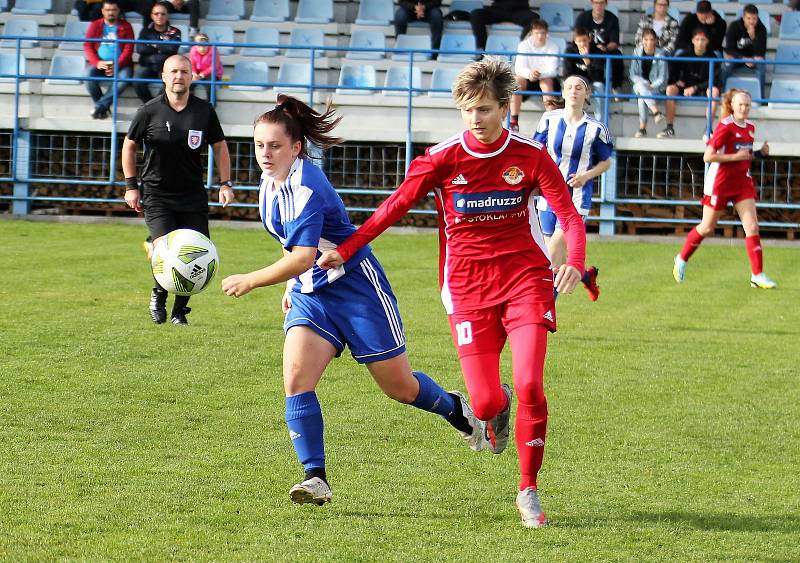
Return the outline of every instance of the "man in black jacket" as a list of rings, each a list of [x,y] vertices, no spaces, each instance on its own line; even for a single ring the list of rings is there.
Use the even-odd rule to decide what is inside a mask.
[[[443,16],[441,8],[441,0],[399,0],[394,19],[395,35],[406,34],[408,21],[420,21],[429,22],[431,33],[431,45],[434,50],[439,49],[443,30]],[[431,57],[436,58],[435,52]]]
[[[708,49],[722,53],[723,43],[725,36],[727,24],[722,16],[712,8],[711,2],[707,0],[702,0],[697,3],[696,12],[692,13],[686,15],[680,24],[678,36],[676,44],[676,48],[691,51],[692,47],[692,39],[694,30],[701,27],[709,41]]]
[[[592,8],[579,14],[575,21],[575,28],[582,28],[587,30],[590,34],[592,42],[602,54],[621,55],[622,53],[619,48],[619,38],[620,32],[619,21],[616,15],[606,10],[607,0],[591,0]],[[621,88],[624,77],[624,64],[622,59],[611,59],[612,88],[615,92]]]
[[[181,39],[181,32],[176,27],[169,25],[168,14],[168,9],[165,2],[158,2],[152,6],[151,15],[152,23],[143,28],[139,35],[138,40],[149,41],[168,41],[175,42],[174,44],[142,43],[136,43],[136,52],[140,55],[134,78],[160,78],[164,62],[168,57],[177,53],[180,47],[178,43]],[[149,88],[150,84],[146,82],[135,82],[135,89],[138,96],[144,104],[153,98]]]
[[[731,23],[728,27],[726,38],[724,53],[726,59],[751,59],[764,60],[767,47],[767,31],[759,16],[758,8],[754,4],[749,4],[744,7],[742,17]],[[766,68],[766,64],[726,62],[722,64],[722,70],[723,78],[728,78],[735,68],[747,68],[752,70],[758,78],[763,90]]]
[[[476,39],[476,46],[479,51],[485,49],[487,38],[487,25],[503,22],[511,22],[522,27],[520,38],[521,41],[529,30],[531,23],[540,17],[530,9],[528,0],[493,0],[491,6],[473,10],[470,14],[470,20],[473,33]]]

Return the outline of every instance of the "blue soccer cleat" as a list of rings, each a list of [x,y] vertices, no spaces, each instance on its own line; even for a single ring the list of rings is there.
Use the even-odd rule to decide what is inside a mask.
[[[674,262],[673,273],[674,280],[678,283],[683,283],[685,278],[685,270],[687,262],[682,259],[680,255],[676,255]]]

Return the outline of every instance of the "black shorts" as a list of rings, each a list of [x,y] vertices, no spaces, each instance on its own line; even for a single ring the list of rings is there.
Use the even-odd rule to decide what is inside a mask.
[[[179,211],[168,205],[155,201],[151,201],[144,205],[145,222],[153,239],[160,237],[176,229],[187,228],[195,230],[209,237],[208,211],[197,211],[189,210]]]
[[[526,80],[526,85],[520,90],[525,91],[541,91],[539,80]],[[558,77],[550,77],[553,82],[553,87],[556,92],[560,91],[560,82]],[[523,102],[535,95],[531,94],[521,94]],[[534,96],[540,101],[542,100],[543,96]],[[552,95],[548,93],[547,95]]]

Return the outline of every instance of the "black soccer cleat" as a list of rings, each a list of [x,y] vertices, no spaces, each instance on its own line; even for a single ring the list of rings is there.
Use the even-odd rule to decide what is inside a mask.
[[[181,307],[173,309],[171,317],[171,323],[174,325],[189,325],[186,315],[191,312],[191,308],[187,307]]]
[[[157,324],[162,324],[166,322],[166,311],[167,291],[159,287],[154,287],[151,292],[151,296],[149,308],[151,319]]]

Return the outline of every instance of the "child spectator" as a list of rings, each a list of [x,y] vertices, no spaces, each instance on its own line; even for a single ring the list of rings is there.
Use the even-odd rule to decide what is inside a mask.
[[[605,61],[601,58],[592,58],[564,57],[564,76],[578,75],[587,79],[596,93],[604,92],[605,74]],[[603,55],[602,51],[592,42],[589,31],[581,27],[576,27],[573,32],[574,36],[573,42],[566,47],[565,54],[595,55]]]
[[[721,53],[725,36],[727,24],[722,16],[712,8],[711,2],[707,0],[702,0],[697,3],[696,13],[687,14],[682,21],[680,25],[677,42],[677,49],[683,49],[690,53],[693,47],[692,42],[694,31],[698,28],[702,28],[709,42],[709,50]]]
[[[223,76],[223,65],[217,48],[212,46],[199,44],[191,47],[189,56],[192,67],[193,80],[210,80],[214,66],[214,62],[216,59],[216,71],[214,74],[217,81],[221,81]],[[193,40],[198,43],[209,43],[209,37],[203,33],[198,33]],[[211,101],[211,84],[204,84],[206,91],[206,97],[207,101]],[[193,90],[196,84],[193,82],[189,89]]]
[[[591,0],[591,10],[587,10],[578,15],[575,22],[575,28],[580,27],[587,30],[591,35],[591,40],[602,53],[613,55],[621,55],[622,53],[619,49],[619,38],[620,32],[619,21],[616,15],[606,10],[607,0]],[[624,64],[622,59],[611,59],[611,73],[612,88],[615,94],[620,90],[624,79]]]
[[[554,92],[556,88],[557,78],[560,73],[560,61],[558,56],[540,56],[544,55],[559,55],[559,46],[549,40],[549,26],[544,20],[535,20],[532,25],[530,32],[519,44],[517,50],[518,54],[515,60],[515,76],[518,90],[529,91]],[[518,120],[522,102],[530,95],[513,94],[511,101],[511,131],[519,131],[519,124]],[[555,100],[553,96],[543,96],[542,101],[546,108]]]
[[[639,129],[635,135],[636,139],[647,136],[646,126],[648,117],[648,109],[656,124],[664,120],[664,116],[658,107],[656,100],[650,97],[654,94],[659,94],[664,92],[667,82],[668,74],[666,61],[662,59],[665,51],[657,46],[658,39],[655,30],[647,28],[641,34],[641,44],[634,49],[634,56],[648,56],[655,57],[651,60],[645,59],[635,59],[631,61],[629,74],[633,87],[633,92],[639,96],[637,101],[639,113]]]
[[[664,51],[665,55],[670,55],[675,52],[676,43],[679,30],[679,23],[667,12],[670,4],[669,0],[654,0],[654,6],[653,13],[642,17],[639,22],[634,41],[636,47],[640,47],[642,43],[642,38],[643,34],[646,29],[652,29],[655,33],[658,41],[657,46]]]
[[[767,47],[767,31],[759,16],[758,8],[752,4],[747,4],[743,10],[742,17],[731,23],[727,30],[724,53],[725,59],[753,59],[764,60]],[[766,70],[766,64],[724,62],[722,68],[723,82],[736,68],[748,68],[756,74],[763,90]]]

